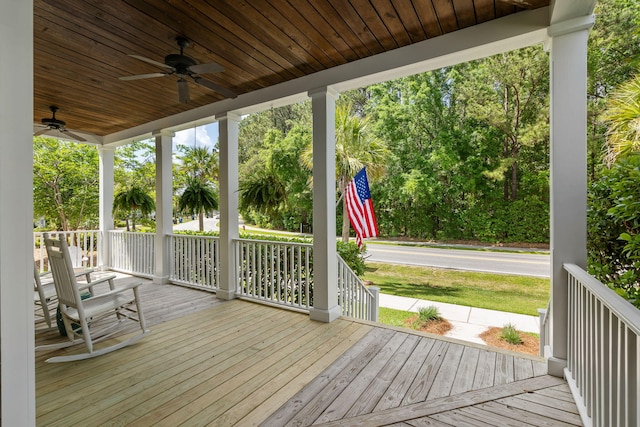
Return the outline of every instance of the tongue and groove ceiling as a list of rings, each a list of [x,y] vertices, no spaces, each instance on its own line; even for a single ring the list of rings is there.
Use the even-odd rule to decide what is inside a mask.
[[[161,68],[128,56],[133,53],[162,63],[166,55],[179,52],[175,36],[187,37],[192,43],[184,52],[198,63],[216,62],[224,67],[224,72],[201,76],[240,95],[265,88],[512,14],[549,5],[549,0],[257,0],[250,1],[224,0],[34,0],[34,123],[51,116],[49,105],[59,106],[58,118],[66,121],[68,128],[103,136],[222,100],[225,96],[204,87],[189,82],[191,99],[189,104],[179,104],[175,76],[129,81],[118,80],[120,76],[163,72]]]

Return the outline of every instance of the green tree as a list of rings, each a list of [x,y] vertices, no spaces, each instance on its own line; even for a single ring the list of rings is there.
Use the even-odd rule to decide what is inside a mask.
[[[637,70],[640,57],[640,2],[633,0],[598,0],[595,10],[596,22],[589,35],[588,52],[588,84],[587,88],[588,112],[588,176],[590,180],[595,180],[605,165],[602,161],[602,157],[607,154],[606,133],[608,128],[603,119],[603,112],[606,108],[608,97],[612,90],[624,82],[628,81]]]
[[[215,189],[205,183],[202,179],[195,177],[190,177],[187,182],[187,185],[178,200],[178,209],[183,212],[190,214],[197,214],[199,218],[199,232],[204,231],[204,213],[213,211],[218,208],[218,203]]]
[[[180,184],[185,186],[181,196],[178,201],[178,210],[183,211],[187,210],[198,214],[199,226],[201,232],[204,228],[204,213],[218,208],[217,199],[217,192],[215,184],[209,184],[217,182],[219,173],[219,163],[217,150],[206,147],[195,147],[181,146],[177,148],[185,154],[179,157],[182,163],[178,170]],[[202,197],[202,200],[198,201],[194,200],[195,197]],[[209,194],[213,191],[213,195]]]
[[[609,165],[619,157],[624,157],[640,152],[640,73],[628,81],[622,84],[613,92],[608,101],[606,110],[602,118],[609,124],[607,135],[608,154],[607,158]]]
[[[524,167],[523,157],[525,150],[538,151],[549,144],[548,111],[549,72],[548,57],[541,47],[536,46],[494,56],[472,63],[466,73],[466,78],[458,87],[465,102],[466,114],[498,131],[502,145],[501,156],[496,162],[492,171],[486,171],[486,177],[503,182],[503,200],[517,201],[520,181],[519,171]]]
[[[50,138],[36,137],[34,141],[34,164],[33,168],[34,180],[33,186],[34,208],[34,216],[39,217],[44,217],[47,223],[60,230],[73,230],[83,228],[93,228],[97,226],[99,198],[98,190],[99,168],[98,154],[95,147]]]
[[[147,194],[143,189],[137,186],[133,186],[122,190],[115,194],[113,204],[113,215],[119,215],[125,218],[127,231],[135,231],[135,217],[138,213],[144,216],[153,213],[155,209],[155,203],[152,197]],[[130,227],[129,220],[131,220],[131,229]]]

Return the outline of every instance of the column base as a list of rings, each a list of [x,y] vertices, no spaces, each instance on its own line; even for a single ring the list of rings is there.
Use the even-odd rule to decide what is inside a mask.
[[[329,309],[323,309],[311,308],[309,314],[311,320],[321,321],[322,322],[329,323],[341,317],[342,310],[340,306],[335,306]]]
[[[547,360],[547,370],[549,375],[555,376],[560,378],[564,378],[564,370],[567,366],[567,360],[554,357],[549,357]]]
[[[219,289],[216,292],[216,297],[223,300],[231,300],[236,298],[236,294],[235,291]]]
[[[152,278],[154,284],[168,284],[169,282],[169,276],[153,276],[153,280]]]

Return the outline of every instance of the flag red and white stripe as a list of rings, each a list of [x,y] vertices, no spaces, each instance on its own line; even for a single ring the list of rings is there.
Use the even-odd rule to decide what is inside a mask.
[[[356,242],[360,248],[362,245],[362,239],[370,237],[378,237],[378,231],[377,221],[375,215],[365,168],[362,168],[355,176],[345,188],[344,197],[350,222],[356,233]]]

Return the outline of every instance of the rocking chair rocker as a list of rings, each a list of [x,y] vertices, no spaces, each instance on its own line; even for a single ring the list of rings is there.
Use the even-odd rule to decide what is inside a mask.
[[[69,342],[40,346],[35,350],[48,350],[66,348],[84,342],[87,352],[83,353],[49,358],[46,362],[63,362],[87,359],[99,356],[127,346],[136,342],[150,332],[146,327],[138,292],[138,286],[142,283],[135,283],[124,287],[116,288],[110,286],[111,290],[102,294],[92,294],[88,299],[82,299],[66,241],[50,238],[45,234],[44,239],[60,309]],[[93,348],[93,344],[104,340],[121,330],[121,325],[128,320],[138,322],[141,332],[123,341],[97,350]],[[98,324],[96,330],[90,329],[89,323]],[[116,318],[109,322],[111,316]],[[92,287],[97,284],[92,282]]]

